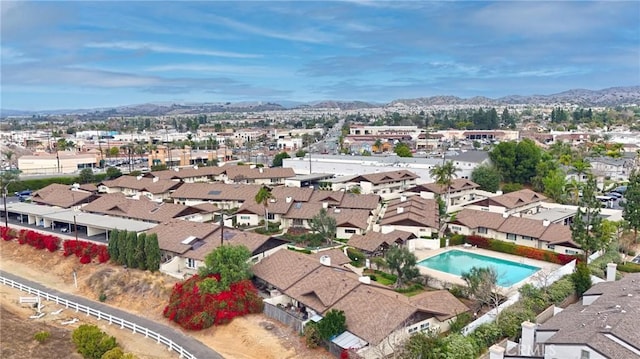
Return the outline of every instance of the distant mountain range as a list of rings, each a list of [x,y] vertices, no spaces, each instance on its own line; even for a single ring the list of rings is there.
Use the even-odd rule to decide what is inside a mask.
[[[345,110],[349,110],[401,106],[423,107],[434,106],[460,105],[481,106],[493,106],[523,104],[542,105],[565,104],[572,104],[584,107],[608,107],[630,104],[640,104],[640,85],[630,87],[616,87],[593,91],[582,89],[575,89],[551,95],[537,95],[525,96],[513,95],[494,99],[483,97],[462,98],[454,96],[436,96],[412,99],[398,99],[386,104],[374,103],[359,101],[322,101],[305,103],[289,101],[272,102],[204,103],[152,103],[106,108],[57,110],[45,111],[28,111],[4,109],[0,109],[0,117],[15,116],[50,115],[86,115],[96,118],[115,116],[139,116],[144,115],[151,116],[189,114],[232,112],[254,112],[312,108],[331,108]]]

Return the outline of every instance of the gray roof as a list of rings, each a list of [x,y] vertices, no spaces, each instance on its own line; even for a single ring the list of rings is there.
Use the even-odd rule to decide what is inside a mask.
[[[389,154],[382,156],[368,156],[334,155],[315,155],[311,158],[314,160],[325,160],[364,162],[374,162],[391,164],[398,163],[411,163],[429,165],[438,165],[442,163],[442,157],[436,157],[429,158],[419,157],[400,157],[394,154]],[[447,155],[445,160],[460,161],[464,162],[481,163],[489,159],[488,152],[482,151],[468,151],[466,152],[460,152],[456,155]]]
[[[566,218],[573,217],[577,212],[577,208],[573,209],[574,208],[550,208],[552,209],[543,210],[535,214],[525,215],[523,217],[531,219],[542,220],[548,220],[553,223],[557,221],[562,220]]]
[[[640,272],[627,275],[617,282],[604,282],[596,284],[584,294],[585,296],[598,295],[598,298],[589,305],[583,305],[581,301],[572,305],[540,326],[539,331],[556,331],[546,342],[546,344],[565,345],[580,345],[589,346],[607,358],[637,358],[640,354],[640,337],[637,331],[637,327],[640,320]]]
[[[332,178],[336,175],[332,173],[313,173],[311,174],[300,174],[293,177],[287,178],[290,180],[304,181],[315,180],[320,180]]]

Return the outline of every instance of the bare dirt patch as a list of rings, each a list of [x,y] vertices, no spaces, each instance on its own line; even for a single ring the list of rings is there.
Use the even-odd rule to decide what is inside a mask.
[[[37,250],[25,245],[20,245],[15,241],[0,241],[0,269],[46,285],[64,292],[80,295],[96,301],[103,292],[106,296],[105,304],[163,323],[196,338],[221,354],[226,358],[235,359],[278,359],[297,358],[320,359],[333,358],[323,349],[311,350],[306,348],[303,339],[291,329],[260,314],[236,318],[231,323],[197,332],[185,331],[175,323],[169,321],[162,316],[162,311],[168,302],[172,287],[177,280],[159,273],[153,273],[106,264],[80,264],[75,256],[65,257],[60,253],[51,253]],[[131,338],[140,338],[139,349],[155,344],[142,336],[124,334]],[[119,340],[125,351],[134,352],[135,346]],[[111,335],[117,335],[105,329],[121,331],[118,327],[102,328]],[[73,275],[76,271],[78,288],[76,288]],[[143,358],[162,358],[159,356],[139,356]]]

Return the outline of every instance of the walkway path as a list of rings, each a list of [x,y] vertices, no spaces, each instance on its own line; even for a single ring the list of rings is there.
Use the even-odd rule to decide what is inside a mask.
[[[221,355],[203,344],[199,341],[172,328],[156,322],[109,306],[98,302],[92,301],[82,297],[61,292],[51,288],[46,287],[40,284],[0,270],[0,275],[4,277],[34,288],[51,294],[109,314],[137,324],[155,332],[172,340],[177,344],[198,358],[205,359],[224,359]]]

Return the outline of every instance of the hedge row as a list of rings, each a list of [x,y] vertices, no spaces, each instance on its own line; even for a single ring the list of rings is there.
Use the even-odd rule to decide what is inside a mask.
[[[219,280],[219,275],[210,275],[206,277],[195,275],[182,283],[177,283],[173,289],[168,306],[163,310],[163,315],[186,329],[193,330],[201,330],[212,326],[230,322],[233,318],[251,313],[262,313],[262,300],[257,291],[250,280],[245,280],[231,284],[230,289],[217,294],[205,293],[199,290],[198,284],[204,280]]]
[[[632,273],[636,273],[640,272],[640,265],[630,262],[626,262],[628,263],[620,264],[617,266],[617,270],[621,271],[622,272]]]
[[[2,227],[0,231],[0,235],[4,241],[9,241],[17,238],[19,244],[27,244],[37,249],[46,249],[51,252],[56,252],[60,247],[61,239],[55,236],[34,231],[25,229],[23,229],[18,232],[14,229]]]
[[[482,237],[475,235],[471,235],[465,237],[466,243],[477,246],[478,247],[504,253],[511,254],[537,260],[540,260],[563,265],[568,263],[576,259],[579,261],[582,259],[578,256],[562,254],[551,251],[539,249],[531,247],[517,245],[513,243]]]
[[[43,188],[55,183],[56,184],[60,184],[71,185],[79,182],[79,178],[71,176],[64,176],[62,177],[32,179],[22,180],[10,183],[7,189],[8,193],[12,193],[21,191],[26,190],[30,190],[35,191]],[[94,181],[98,182],[103,181],[106,177],[106,173],[99,173],[94,175]]]
[[[83,241],[66,240],[63,244],[64,252],[64,256],[69,256],[73,254],[80,259],[80,263],[85,264],[91,263],[96,256],[100,264],[101,263],[106,263],[110,259],[107,246]]]

